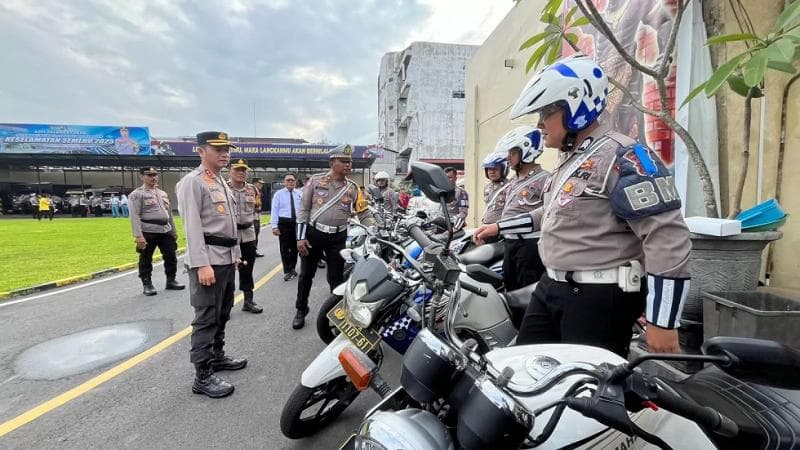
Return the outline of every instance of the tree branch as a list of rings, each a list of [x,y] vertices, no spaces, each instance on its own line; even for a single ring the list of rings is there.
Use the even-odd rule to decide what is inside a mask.
[[[661,113],[658,111],[650,109],[642,105],[638,100],[634,98],[632,94],[627,88],[612,77],[608,77],[609,82],[616,88],[620,90],[627,99],[629,99],[631,105],[636,109],[645,114],[657,117],[661,117]]]
[[[749,161],[750,133],[750,128],[752,112],[752,98],[753,90],[751,87],[745,99],[744,112],[743,141],[742,159],[741,161],[742,167],[736,184],[736,188],[734,192],[734,197],[732,201],[728,219],[734,219],[741,211],[741,202],[744,188],[747,176]]]
[[[671,56],[673,53],[678,32],[684,11],[688,3],[686,3],[682,0],[677,0],[677,11],[671,27],[669,37],[666,44],[661,61],[658,67],[657,71],[661,77],[666,77],[669,71]]]

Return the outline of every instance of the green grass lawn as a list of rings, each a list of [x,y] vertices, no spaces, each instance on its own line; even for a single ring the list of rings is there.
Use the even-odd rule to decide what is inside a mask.
[[[129,220],[124,218],[96,217],[82,218],[56,217],[53,221],[26,219],[0,219],[0,292],[7,291],[89,273],[124,264],[138,261]],[[186,247],[180,217],[175,217],[179,237],[178,248]],[[269,222],[269,215],[263,215],[262,224]]]

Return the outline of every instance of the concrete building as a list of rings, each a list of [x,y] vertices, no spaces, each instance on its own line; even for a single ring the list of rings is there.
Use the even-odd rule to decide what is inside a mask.
[[[463,168],[464,153],[465,69],[466,63],[479,47],[475,46],[426,42],[415,42],[401,52],[389,52],[382,57],[378,81],[378,97],[379,141],[384,147],[397,152],[394,174],[406,174],[409,161],[420,160]]]

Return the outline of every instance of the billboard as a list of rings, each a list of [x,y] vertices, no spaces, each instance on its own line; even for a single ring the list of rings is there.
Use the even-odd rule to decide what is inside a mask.
[[[309,144],[279,144],[248,142],[235,142],[236,148],[231,151],[231,158],[258,159],[264,158],[287,159],[328,159],[328,152],[337,146],[333,145]],[[154,141],[152,147],[154,154],[168,156],[192,156],[197,154],[197,147],[196,142],[188,141],[166,141]],[[383,148],[375,146],[352,146],[353,150],[352,159],[368,159],[383,158]]]
[[[65,125],[39,124],[0,124],[0,153],[51,153],[74,154],[123,155],[151,155],[149,128],[145,127]]]

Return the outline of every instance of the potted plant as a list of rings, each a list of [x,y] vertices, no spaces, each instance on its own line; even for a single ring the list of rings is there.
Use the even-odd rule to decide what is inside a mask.
[[[621,96],[632,107],[649,116],[651,120],[664,125],[684,142],[701,184],[706,215],[718,219],[719,213],[713,182],[703,157],[690,133],[673,118],[675,100],[673,95],[675,75],[671,68],[680,23],[690,0],[666,0],[672,17],[669,28],[662,27],[661,46],[655,54],[648,54],[630,42],[622,39],[598,10],[596,3],[603,3],[608,8],[608,1],[573,0],[576,6],[564,8],[564,0],[547,0],[539,19],[546,25],[545,30],[531,37],[520,46],[520,51],[533,48],[526,67],[527,72],[544,63],[549,64],[560,58],[564,49],[583,52],[594,47],[593,36],[583,33],[581,27],[590,26],[604,38],[607,52],[599,59],[602,65],[615,64],[610,59],[610,46],[615,52],[612,57],[625,67],[619,80],[605,69],[613,88],[609,96]],[[734,217],[741,211],[741,199],[748,165],[752,99],[764,95],[764,79],[769,68],[794,74],[800,40],[800,0],[787,5],[766,37],[758,37],[751,28],[740,33],[715,36],[707,41],[707,45],[720,45],[731,42],[744,42],[747,49],[721,64],[709,79],[694,88],[682,103],[681,108],[703,91],[709,97],[716,95],[726,83],[734,93],[744,97],[743,138],[742,169],[737,182],[729,217]],[[720,238],[692,235],[693,249],[690,261],[693,281],[682,318],[681,341],[687,351],[698,349],[702,339],[702,291],[731,291],[755,289],[760,275],[761,255],[767,243],[782,237],[780,232],[762,232]],[[632,93],[627,84],[632,73],[649,77],[651,94],[657,91],[657,100],[644,103]],[[657,126],[650,122],[646,130]],[[612,18],[619,24],[622,18]]]

